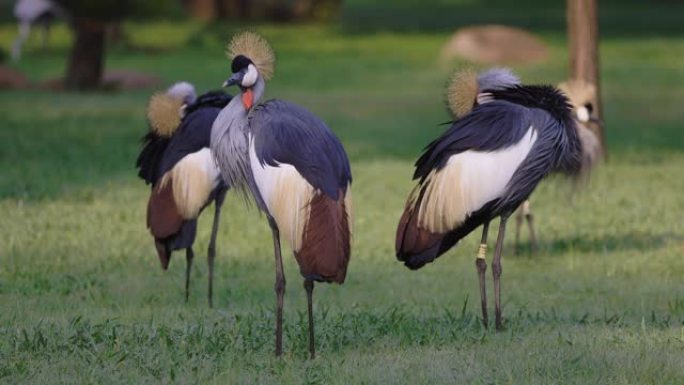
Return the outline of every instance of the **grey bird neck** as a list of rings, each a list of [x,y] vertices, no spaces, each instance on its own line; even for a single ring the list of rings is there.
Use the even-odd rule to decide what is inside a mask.
[[[259,205],[261,200],[255,187],[251,171],[249,152],[248,134],[250,129],[249,124],[249,113],[254,109],[246,110],[242,101],[242,94],[231,99],[227,106],[222,109],[212,126],[210,145],[223,179],[230,186],[234,187],[243,192],[244,196],[248,199],[248,190],[250,191]],[[253,88],[253,105],[256,105],[263,95],[265,90],[265,82],[260,76]]]

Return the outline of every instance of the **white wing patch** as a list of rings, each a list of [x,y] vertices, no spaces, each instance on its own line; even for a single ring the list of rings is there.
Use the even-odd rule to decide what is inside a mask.
[[[467,216],[481,208],[488,202],[503,195],[514,173],[528,154],[537,138],[535,130],[530,127],[522,139],[514,145],[499,151],[487,152],[467,151],[451,156],[444,167],[438,171],[433,170],[423,183],[427,185],[419,210],[419,226],[435,233],[443,233],[453,229],[463,223]]]
[[[270,215],[274,218],[283,237],[287,239],[292,249],[296,252],[300,249],[302,242],[305,225],[309,217],[310,203],[314,195],[314,189],[301,175],[294,166],[280,162],[276,167],[265,164],[261,164],[257,157],[253,138],[250,137],[249,153],[251,169],[259,192],[268,209]]]
[[[219,172],[212,155],[208,147],[185,156],[168,172],[164,176],[161,182],[162,186],[171,180],[173,190],[174,200],[178,208],[180,214],[185,220],[196,218],[209,197],[210,193],[219,184]]]

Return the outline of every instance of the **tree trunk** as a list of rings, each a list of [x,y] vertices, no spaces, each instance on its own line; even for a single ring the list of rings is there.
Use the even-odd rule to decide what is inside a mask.
[[[105,23],[85,18],[73,18],[72,27],[75,35],[75,39],[70,54],[65,81],[65,87],[69,89],[83,90],[99,87],[103,72],[105,51]]]
[[[290,19],[297,21],[312,21],[310,20],[322,21],[329,20],[335,17],[339,12],[341,6],[342,0],[296,0],[292,1],[285,1],[283,6],[287,8]]]
[[[589,126],[599,137],[604,158],[607,154],[603,127],[600,85],[600,73],[598,44],[599,36],[597,0],[567,0],[567,17],[569,48],[570,71],[571,79],[585,81],[594,85],[596,89],[596,100],[592,103],[596,115],[602,123],[593,123]]]
[[[249,0],[218,0],[218,12],[221,18],[231,18],[245,20],[249,20],[251,15],[251,10]]]
[[[218,0],[187,0],[187,5],[193,17],[202,21],[212,21],[216,19],[218,12]]]
[[[313,12],[314,6],[314,0],[295,0],[291,7],[291,11],[294,19],[299,20],[306,20],[311,18]]]

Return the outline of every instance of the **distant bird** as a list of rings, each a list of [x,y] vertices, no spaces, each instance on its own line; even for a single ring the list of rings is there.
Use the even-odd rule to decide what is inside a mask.
[[[417,161],[414,177],[419,182],[410,195],[398,226],[396,240],[396,255],[409,269],[418,269],[433,261],[478,227],[483,224],[481,243],[476,260],[481,298],[483,325],[488,325],[485,283],[487,237],[489,222],[496,217],[501,217],[492,266],[494,284],[496,328],[502,329],[500,294],[501,259],[506,222],[511,213],[529,196],[544,177],[555,171],[578,172],[580,168],[580,144],[568,100],[559,90],[551,86],[533,86],[521,85],[517,77],[506,69],[493,69],[477,76],[456,77],[450,88],[449,106],[458,117],[442,135],[427,146],[422,155]],[[477,90],[475,100],[455,97],[463,93],[463,89]]]
[[[213,125],[211,137],[211,148],[215,155],[223,178],[229,185],[238,187],[246,194],[252,196],[259,209],[266,214],[274,242],[276,277],[275,289],[277,300],[275,354],[282,355],[282,317],[285,280],[280,245],[280,232],[289,243],[304,279],[304,287],[307,293],[309,322],[309,349],[311,358],[315,356],[312,305],[313,281],[344,283],[350,254],[351,220],[351,173],[348,158],[340,142],[329,128],[318,118],[303,108],[283,100],[271,100],[257,105],[264,93],[266,81],[273,74],[275,57],[267,41],[256,33],[244,32],[234,37],[229,46],[232,74],[223,86],[237,85],[241,91],[221,112]]]
[[[215,212],[208,252],[209,275],[208,294],[209,307],[213,306],[213,273],[216,238],[221,209],[228,187],[222,180],[209,147],[212,124],[223,107],[230,101],[231,96],[221,91],[209,92],[197,98],[194,87],[188,83],[183,82],[174,84],[167,92],[153,95],[148,106],[148,118],[150,130],[143,140],[143,147],[136,163],[140,176],[152,189],[147,210],[147,225],[155,240],[155,245],[163,269],[167,270],[172,251],[186,248],[186,264],[185,297],[188,301],[192,261],[194,257],[193,246],[196,237],[197,219],[204,208],[214,202]]]
[[[581,175],[586,175],[592,168],[596,166],[602,155],[602,151],[601,144],[597,135],[589,126],[589,124],[602,124],[596,113],[593,103],[596,99],[596,87],[592,84],[579,80],[569,80],[558,85],[558,87],[568,98],[572,107],[580,140],[582,145],[582,171]]]
[[[596,89],[594,85],[584,81],[575,80],[571,80],[560,84],[557,86],[568,98],[572,107],[572,113],[576,121],[577,132],[581,143],[581,168],[579,174],[569,175],[575,180],[586,179],[592,170],[597,164],[601,157],[602,151],[600,142],[595,132],[589,128],[588,124],[593,123],[601,123],[595,113],[593,102],[596,98]],[[533,253],[538,249],[537,238],[533,225],[534,217],[532,212],[530,200],[526,200],[517,211],[516,220],[516,226],[514,248],[517,252],[519,248],[520,231],[524,220],[528,223],[531,249]]]
[[[12,49],[12,59],[16,61],[20,60],[22,47],[25,42],[28,38],[30,34],[31,27],[37,24],[43,27],[43,32],[42,41],[44,48],[47,43],[48,34],[52,23],[57,16],[61,11],[59,7],[53,2],[48,0],[18,0],[15,5],[14,10],[14,15],[17,19],[19,23],[18,30],[19,34],[15,40]]]

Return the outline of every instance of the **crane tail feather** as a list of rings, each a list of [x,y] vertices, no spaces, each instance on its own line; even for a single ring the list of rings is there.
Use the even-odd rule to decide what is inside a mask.
[[[169,265],[170,259],[170,255],[171,253],[166,243],[161,239],[155,238],[155,247],[163,270],[167,270]]]
[[[179,231],[183,224],[183,219],[180,215],[174,199],[172,188],[173,183],[157,184],[153,189],[148,202],[147,215],[147,226],[155,239],[155,243],[160,261],[164,270],[168,266],[170,255],[169,248],[165,240]]]
[[[410,196],[398,225],[395,246],[397,259],[405,264],[409,269],[416,270],[435,260],[488,219],[488,214],[497,201],[487,202],[483,207],[467,216],[464,220],[454,227],[444,230],[431,230],[420,224],[420,209],[422,201],[428,198],[424,195],[425,191],[418,186]]]
[[[343,283],[345,279],[350,256],[351,226],[351,198],[344,196],[350,193],[350,188],[346,193],[341,190],[337,200],[331,198],[324,193],[318,192],[314,195],[309,206],[308,217],[304,229],[301,247],[295,251],[295,256],[300,267],[300,271],[304,278],[327,282]]]
[[[403,262],[409,269],[417,269],[434,260],[438,257],[439,246],[445,234],[436,233],[419,226],[418,221],[418,212],[423,196],[416,198],[412,197],[410,198],[400,219],[397,230],[395,247],[397,259]]]

